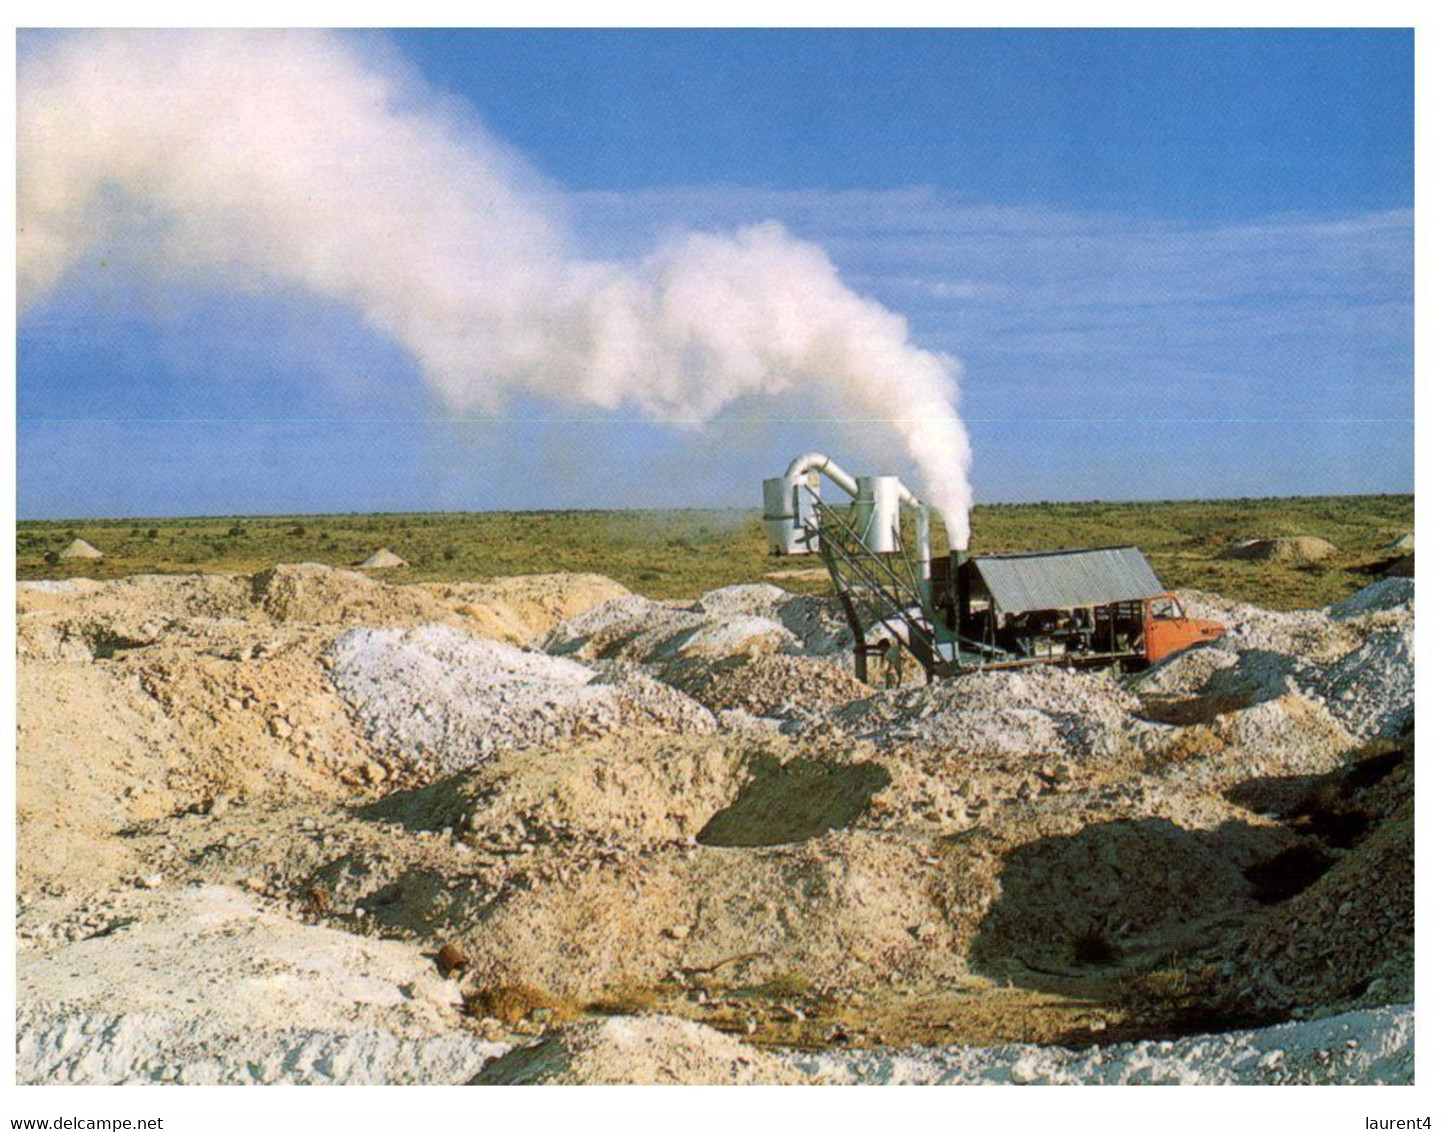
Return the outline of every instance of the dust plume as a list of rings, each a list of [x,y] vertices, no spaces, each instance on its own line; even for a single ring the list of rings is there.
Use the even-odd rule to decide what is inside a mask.
[[[49,39],[21,59],[18,96],[18,287],[22,311],[91,249],[119,240],[156,275],[236,286],[295,286],[349,304],[414,355],[430,387],[452,410],[498,410],[517,392],[606,409],[636,408],[650,417],[694,428],[743,396],[819,393],[846,413],[892,427],[917,466],[957,548],[968,542],[970,442],[958,412],[958,362],[910,344],[905,319],[847,288],[825,252],[773,224],[675,237],[634,262],[601,262],[578,256],[564,220],[565,198],[458,106],[429,89],[373,41],[311,31],[215,32],[82,32]]]

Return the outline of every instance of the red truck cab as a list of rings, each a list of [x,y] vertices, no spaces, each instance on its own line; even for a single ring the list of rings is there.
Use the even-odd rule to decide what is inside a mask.
[[[1224,635],[1225,627],[1216,621],[1187,617],[1175,594],[1165,593],[1145,601],[1144,652],[1146,663],[1152,665],[1172,654],[1199,642],[1214,640]]]

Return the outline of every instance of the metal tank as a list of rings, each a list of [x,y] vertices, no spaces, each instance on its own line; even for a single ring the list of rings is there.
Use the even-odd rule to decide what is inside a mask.
[[[888,555],[900,549],[901,480],[893,475],[857,476],[856,516],[857,526],[866,545],[875,553]]]
[[[815,553],[808,537],[814,514],[814,491],[820,486],[816,474],[812,472],[799,475],[770,478],[763,480],[764,516],[768,553],[775,555],[797,555]]]

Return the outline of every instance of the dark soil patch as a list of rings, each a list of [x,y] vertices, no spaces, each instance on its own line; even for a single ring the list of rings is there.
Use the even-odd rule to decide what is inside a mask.
[[[1253,887],[1253,895],[1262,904],[1276,904],[1291,898],[1304,891],[1322,877],[1335,863],[1332,857],[1320,848],[1310,845],[1297,845],[1245,869],[1243,874]]]
[[[1359,760],[1346,773],[1345,786],[1354,789],[1364,789],[1378,784],[1387,778],[1407,758],[1408,750],[1404,747]]]
[[[1110,965],[1118,960],[1118,951],[1105,932],[1098,928],[1091,928],[1078,934],[1072,943],[1073,958],[1078,965]]]
[[[1136,715],[1145,720],[1180,727],[1209,723],[1221,715],[1239,711],[1251,705],[1252,697],[1248,694],[1202,696],[1171,700],[1158,700],[1147,703]]]
[[[797,759],[784,763],[769,755],[756,756],[750,767],[751,780],[729,806],[713,816],[696,837],[699,842],[710,846],[749,847],[795,843],[850,825],[868,806],[873,796],[890,785],[890,774],[874,762],[849,765]]]

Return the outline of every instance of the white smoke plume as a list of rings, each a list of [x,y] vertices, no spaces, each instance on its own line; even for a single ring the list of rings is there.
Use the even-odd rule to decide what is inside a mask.
[[[100,32],[63,35],[22,57],[18,96],[18,285],[22,311],[92,248],[113,237],[144,247],[146,266],[160,275],[299,286],[359,308],[371,324],[411,350],[433,390],[454,410],[498,409],[516,391],[609,409],[633,406],[656,419],[706,420],[740,397],[815,390],[855,415],[892,426],[919,469],[956,548],[968,543],[970,448],[958,410],[957,362],[911,345],[905,319],[847,288],[824,251],[771,224],[673,239],[635,263],[598,262],[574,255],[559,196],[517,156],[369,42],[315,31],[257,32]]]

